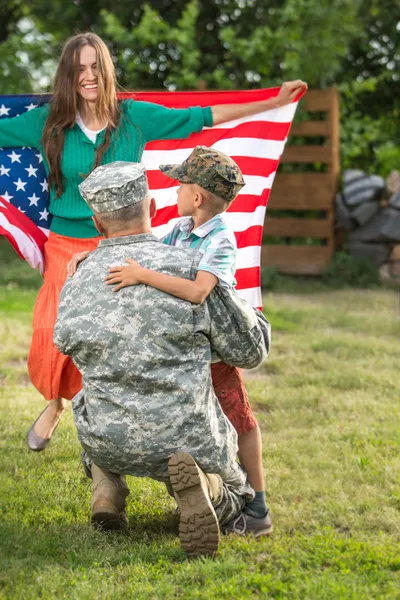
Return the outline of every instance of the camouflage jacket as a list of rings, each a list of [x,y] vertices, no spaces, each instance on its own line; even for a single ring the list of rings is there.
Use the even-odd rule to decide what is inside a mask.
[[[54,337],[55,343],[61,352],[70,356],[82,374],[83,388],[73,400],[73,410],[79,438],[85,451],[98,466],[117,473],[144,476],[166,481],[168,456],[181,448],[191,453],[205,471],[220,474],[226,482],[236,486],[245,485],[245,479],[236,461],[237,439],[236,433],[222,411],[213,390],[210,373],[211,347],[228,363],[246,368],[257,366],[267,356],[270,334],[269,325],[260,312],[253,309],[233,292],[217,287],[204,304],[194,305],[148,286],[140,285],[124,288],[116,293],[103,281],[110,266],[123,264],[129,256],[145,267],[175,276],[194,278],[200,256],[193,251],[164,245],[152,234],[137,235],[102,240],[97,249],[81,265],[73,278],[67,281],[62,291]]]

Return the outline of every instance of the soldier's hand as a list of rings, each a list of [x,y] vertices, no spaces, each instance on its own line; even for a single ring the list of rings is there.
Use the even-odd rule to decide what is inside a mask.
[[[78,264],[87,258],[90,253],[90,251],[82,251],[82,252],[74,254],[67,266],[67,275],[68,277],[72,277],[75,273],[77,269]]]
[[[106,276],[105,280],[108,285],[112,285],[117,284],[112,291],[116,292],[125,287],[135,285],[141,283],[139,275],[142,269],[141,265],[132,259],[128,258],[126,262],[129,263],[128,266],[123,266],[111,267],[109,270],[109,275]]]
[[[284,82],[281,87],[278,95],[276,98],[278,106],[283,106],[292,102],[303,89],[307,90],[308,86],[307,83],[301,80],[292,81]]]

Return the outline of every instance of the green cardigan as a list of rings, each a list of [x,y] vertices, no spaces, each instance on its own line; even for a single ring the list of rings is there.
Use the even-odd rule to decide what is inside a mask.
[[[187,138],[191,133],[201,131],[204,126],[212,126],[212,115],[211,108],[192,107],[185,109],[171,109],[152,103],[125,99],[121,104],[121,117],[118,129],[112,132],[110,145],[102,160],[102,164],[120,160],[136,162],[140,162],[146,143],[152,140]],[[56,199],[54,189],[50,189],[50,203],[49,210],[53,218],[50,230],[58,234],[75,238],[90,238],[98,235],[91,218],[92,212],[79,193],[78,185],[82,182],[84,175],[92,171],[95,155],[95,150],[104,140],[104,131],[99,133],[94,145],[76,123],[71,129],[66,130],[61,167],[64,178],[64,191],[61,197]],[[27,146],[36,147],[42,153],[47,176],[49,173],[49,166],[44,154],[41,139],[45,122],[49,113],[49,106],[45,105],[13,118],[0,120],[0,148]]]

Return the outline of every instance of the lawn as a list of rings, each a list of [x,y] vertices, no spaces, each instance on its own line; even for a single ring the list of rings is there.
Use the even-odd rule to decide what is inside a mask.
[[[400,324],[398,291],[391,289],[333,291],[319,286],[297,284],[295,290],[265,294],[264,309],[273,326],[273,344],[270,357],[259,369],[246,373],[249,393],[263,431],[265,476],[275,531],[271,539],[224,538],[217,558],[187,561],[178,541],[173,503],[160,483],[128,477],[131,492],[128,506],[129,534],[95,532],[89,525],[90,490],[79,464],[80,450],[69,409],[46,452],[37,454],[27,451],[24,434],[44,403],[29,383],[25,364],[29,347],[32,308],[40,278],[15,258],[5,245],[0,243],[0,348],[1,448],[0,597],[6,599],[151,599],[178,598],[237,599],[248,598],[279,599],[400,599],[400,422],[399,418]]]

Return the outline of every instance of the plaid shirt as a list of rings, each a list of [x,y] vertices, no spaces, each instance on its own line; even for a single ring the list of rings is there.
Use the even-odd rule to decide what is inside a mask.
[[[162,238],[163,243],[168,245],[186,248],[194,249],[203,255],[196,270],[206,271],[211,273],[217,277],[221,286],[226,289],[233,288],[236,284],[235,276],[236,266],[236,252],[237,248],[234,234],[227,226],[221,214],[218,214],[210,220],[193,230],[193,218],[183,218],[175,225],[171,232]]]

